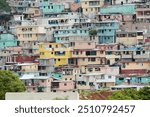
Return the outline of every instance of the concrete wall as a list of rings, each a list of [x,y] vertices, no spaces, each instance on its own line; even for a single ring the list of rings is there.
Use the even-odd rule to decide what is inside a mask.
[[[63,98],[68,97],[68,100],[79,100],[79,95],[77,91],[75,92],[68,91],[66,92],[56,92],[42,93],[6,93],[5,98],[5,100],[54,100],[56,98],[61,98],[65,99]]]

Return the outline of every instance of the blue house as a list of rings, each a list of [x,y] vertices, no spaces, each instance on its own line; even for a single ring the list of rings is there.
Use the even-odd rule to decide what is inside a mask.
[[[116,21],[103,21],[97,24],[98,26],[98,28],[97,33],[99,38],[98,42],[99,44],[108,43],[116,43],[116,30],[120,29],[119,28],[119,23]]]
[[[15,36],[11,34],[5,33],[4,34],[0,34],[0,49],[2,49],[8,47],[17,46],[17,40]]]
[[[54,35],[55,42],[58,43],[64,43],[68,41],[69,39],[69,37],[76,36],[88,36],[89,35],[89,31],[88,28],[86,29],[66,29],[56,30],[53,35]]]
[[[59,13],[63,12],[65,8],[65,5],[61,3],[51,3],[47,1],[43,1],[40,3],[40,7],[41,11],[43,14],[44,15],[50,14]]]
[[[116,13],[125,14],[135,14],[135,9],[136,11],[135,6],[134,4],[125,4],[123,5],[115,5],[104,7],[100,9],[100,14],[118,14]]]
[[[124,83],[129,81],[127,80],[129,80],[131,84],[149,84],[150,82],[150,76],[131,76],[129,77],[122,77],[116,78],[116,84],[118,85]]]

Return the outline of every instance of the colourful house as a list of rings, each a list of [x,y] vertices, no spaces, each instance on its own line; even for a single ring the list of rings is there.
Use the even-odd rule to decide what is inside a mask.
[[[121,62],[122,66],[121,71],[122,74],[128,74],[126,75],[133,74],[148,74],[150,71],[150,61],[149,60],[145,61],[141,61],[143,60],[139,61],[123,61]]]
[[[116,43],[116,30],[120,29],[119,28],[119,25],[118,21],[112,20],[108,21],[103,21],[97,24],[98,29],[97,34],[99,38],[98,41],[99,44],[110,43]]]
[[[11,34],[5,33],[4,34],[0,34],[0,48],[2,49],[8,47],[17,46],[17,40],[15,36]]]
[[[55,63],[54,67],[55,66],[67,65],[68,64],[68,60],[71,56],[71,48],[68,48],[63,45],[64,44],[50,43],[40,43],[39,46],[40,58],[50,59],[54,59]]]
[[[101,8],[100,11],[101,14],[111,14],[112,12],[112,14],[116,13],[127,14],[134,14],[135,12],[135,5],[133,4],[127,4],[123,5],[114,5]]]
[[[138,76],[127,76],[129,77],[125,76],[127,77],[123,76],[120,76],[116,78],[116,83],[117,85],[126,83],[133,84],[149,84],[150,82],[150,76],[140,76],[136,75]]]
[[[65,5],[61,3],[53,3],[46,1],[42,1],[40,4],[40,8],[43,14],[43,15],[47,14],[60,13],[64,11],[65,7]]]
[[[51,87],[51,83],[53,80],[53,79],[47,76],[37,76],[39,75],[35,76],[37,75],[33,73],[29,74],[25,74],[19,78],[22,80],[26,87],[26,91],[29,92],[35,92],[33,93],[38,92],[50,92]]]

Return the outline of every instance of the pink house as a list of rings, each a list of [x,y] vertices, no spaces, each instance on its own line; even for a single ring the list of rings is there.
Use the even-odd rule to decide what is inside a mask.
[[[75,88],[75,82],[73,81],[53,81],[51,84],[51,90],[54,91],[63,91],[74,90]]]

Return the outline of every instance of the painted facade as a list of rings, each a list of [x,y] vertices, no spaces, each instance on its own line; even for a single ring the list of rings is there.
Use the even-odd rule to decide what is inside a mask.
[[[52,43],[40,43],[39,46],[40,58],[45,58],[54,59],[55,63],[54,67],[55,66],[66,65],[68,64],[68,60],[71,56],[71,49],[66,47],[62,44]]]
[[[2,49],[8,47],[17,46],[17,39],[14,35],[6,33],[2,33],[1,35],[0,33],[0,48]]]

